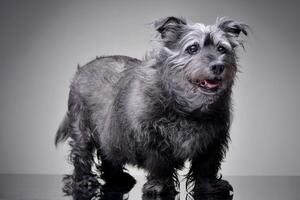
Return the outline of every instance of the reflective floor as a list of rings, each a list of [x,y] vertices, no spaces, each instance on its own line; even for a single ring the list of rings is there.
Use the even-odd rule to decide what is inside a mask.
[[[300,200],[300,177],[255,177],[247,176],[243,177],[239,176],[240,177],[223,177],[230,182],[234,189],[233,197],[227,198],[207,196],[196,199],[200,200],[225,200],[229,199],[242,200]],[[70,197],[63,196],[61,189],[63,185],[61,181],[62,176],[56,175],[0,175],[0,200],[45,200],[74,199]],[[185,183],[181,183],[180,192],[177,196],[169,197],[146,197],[141,194],[142,186],[145,182],[145,178],[141,176],[136,177],[137,182],[133,188],[127,193],[122,193],[111,190],[104,190],[109,192],[101,193],[100,188],[94,192],[94,196],[89,199],[96,200],[121,200],[125,199],[132,200],[192,200],[197,200],[185,192]]]

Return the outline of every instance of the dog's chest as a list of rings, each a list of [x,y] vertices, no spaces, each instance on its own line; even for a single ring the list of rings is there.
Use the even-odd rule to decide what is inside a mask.
[[[212,141],[215,134],[212,131],[209,127],[212,125],[208,124],[204,124],[198,123],[194,121],[184,120],[178,120],[178,121],[166,123],[164,128],[165,130],[164,135],[167,139],[169,147],[170,147],[174,157],[177,158],[186,160],[191,158],[197,153],[204,151],[206,146]]]

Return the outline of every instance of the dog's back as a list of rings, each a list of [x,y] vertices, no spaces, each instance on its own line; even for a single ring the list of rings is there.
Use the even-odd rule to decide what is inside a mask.
[[[103,57],[98,57],[94,60],[83,66],[79,67],[71,83],[68,104],[68,110],[57,132],[55,140],[56,145],[60,142],[64,141],[74,133],[74,130],[69,130],[77,126],[81,123],[85,123],[81,119],[90,119],[87,123],[97,123],[97,130],[101,130],[103,127],[98,126],[104,126],[106,119],[109,114],[109,110],[117,92],[116,85],[126,70],[131,70],[141,63],[141,61],[137,59],[125,56],[105,56]]]

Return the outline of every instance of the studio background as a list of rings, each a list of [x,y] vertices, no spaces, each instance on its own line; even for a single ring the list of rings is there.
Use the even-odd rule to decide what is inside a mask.
[[[0,173],[62,174],[71,172],[72,167],[65,162],[69,149],[66,143],[56,149],[54,145],[54,136],[67,108],[69,84],[78,64],[82,65],[101,55],[121,54],[141,58],[150,47],[154,32],[148,24],[157,18],[171,15],[184,17],[191,22],[214,23],[217,17],[227,16],[250,25],[254,29],[245,46],[246,51],[240,50],[241,72],[234,88],[234,118],[231,130],[231,144],[222,168],[223,175],[300,175],[299,143],[300,139],[299,129],[300,123],[300,90],[299,41],[300,24],[299,3],[292,1],[259,0],[245,1],[232,0],[186,1],[66,1],[57,0],[39,1],[30,1],[0,0],[0,90],[1,94],[0,107]],[[136,174],[141,171],[131,170]]]

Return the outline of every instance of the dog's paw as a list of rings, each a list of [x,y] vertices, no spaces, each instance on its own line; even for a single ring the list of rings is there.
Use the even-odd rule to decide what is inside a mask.
[[[84,176],[83,175],[82,180],[78,181],[75,182],[76,187],[78,188],[82,188],[89,189],[99,186],[100,184],[96,177],[92,175],[86,175],[88,176]]]
[[[105,182],[107,183],[104,185],[107,190],[110,190],[117,191],[125,193],[130,191],[133,187],[135,185],[136,181],[131,175],[125,172],[123,172],[109,176],[106,176]]]
[[[82,193],[89,193],[92,191],[96,188],[100,187],[100,184],[96,177],[97,176],[91,175],[82,176],[80,180],[74,178],[74,175],[65,175],[63,178],[64,188],[63,186],[63,191],[65,195],[72,195],[75,193],[81,192]]]
[[[198,196],[205,195],[213,195],[228,196],[232,196],[233,194],[233,188],[228,181],[220,179],[212,179],[214,180],[196,181],[195,186],[193,191],[194,195]]]
[[[62,178],[63,183],[63,187],[62,189],[64,194],[68,196],[68,195],[72,195],[74,188],[73,184],[74,182],[73,175],[64,175],[63,180]]]
[[[159,180],[151,179],[153,180],[148,180],[144,185],[142,190],[144,195],[149,196],[166,195],[173,195],[177,194],[177,192],[173,183],[169,182],[164,182]]]

